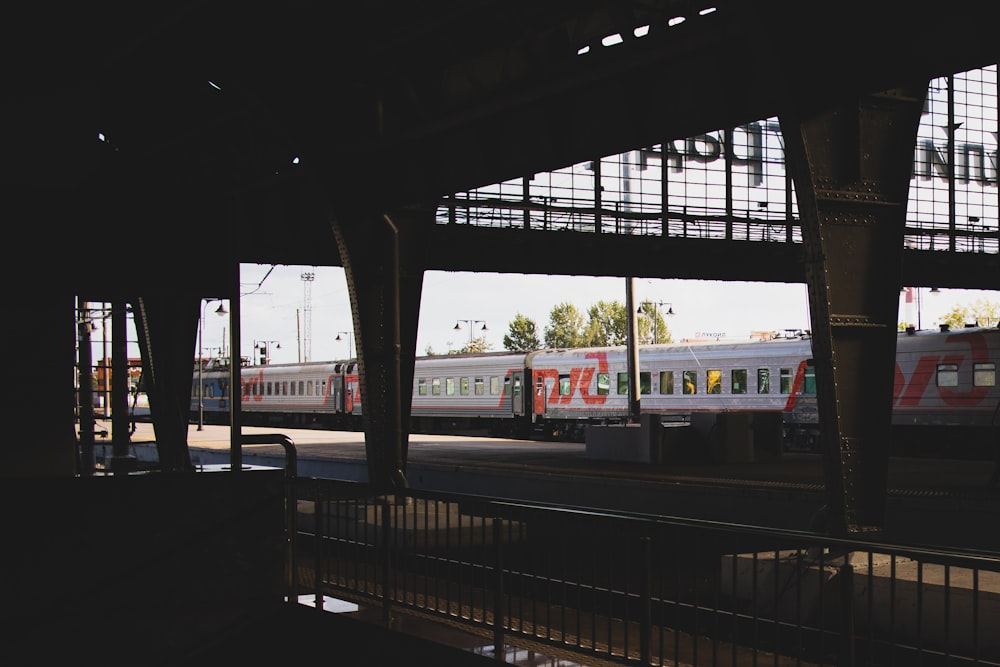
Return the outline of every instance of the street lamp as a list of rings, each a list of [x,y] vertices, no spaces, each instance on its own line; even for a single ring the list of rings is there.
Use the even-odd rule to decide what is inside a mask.
[[[473,330],[476,324],[482,324],[480,331],[483,332],[488,332],[486,321],[482,320],[458,319],[453,329],[454,331],[462,331],[461,323],[464,322],[469,325],[469,344],[472,345],[474,338],[474,332]]]
[[[348,331],[341,331],[337,333],[335,340],[339,342],[343,340],[342,334],[346,334],[348,337],[348,351],[349,349],[348,359],[353,358],[352,332]]]
[[[647,301],[646,304],[653,307],[653,313],[651,317],[653,325],[653,344],[658,344],[658,322],[659,308],[665,305],[667,306],[667,310],[664,315],[671,316],[675,314],[671,303],[662,301],[654,302]],[[641,303],[637,310],[638,314],[645,314]]]
[[[205,308],[207,304],[215,301],[219,301],[219,306],[214,312],[221,317],[227,315],[228,313],[224,306],[223,299],[203,299],[199,322],[199,331],[198,342],[199,346],[198,363],[198,397],[199,405],[197,430],[203,430],[203,395],[204,391],[203,382],[203,374],[204,360],[202,355],[203,329],[203,324],[205,316]]]
[[[281,349],[280,342],[275,340],[263,340],[254,342],[254,349],[260,351],[260,365],[268,365],[270,362],[270,357],[269,352],[270,348],[270,344],[274,344],[274,349]]]

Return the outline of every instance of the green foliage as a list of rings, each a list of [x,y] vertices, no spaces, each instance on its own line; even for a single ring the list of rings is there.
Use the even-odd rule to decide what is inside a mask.
[[[553,307],[550,313],[550,322],[544,332],[544,341],[546,346],[550,348],[571,348],[584,346],[585,339],[583,333],[583,317],[574,305],[566,301]]]
[[[957,305],[941,319],[941,324],[946,324],[953,329],[963,328],[968,324],[975,324],[979,326],[990,327],[1000,325],[1000,302],[991,301],[981,298],[968,305]]]
[[[965,306],[956,305],[941,319],[940,324],[946,324],[952,329],[957,329],[964,328],[965,324],[970,321],[969,309]]]
[[[539,349],[541,346],[541,342],[537,335],[535,322],[519,312],[509,324],[508,332],[503,339],[504,348],[509,351],[527,351]]]
[[[623,302],[601,300],[588,308],[586,321],[576,306],[568,302],[561,303],[552,308],[548,325],[544,331],[544,346],[550,348],[572,348],[588,346],[618,346],[627,344],[628,334],[628,312]],[[660,343],[674,342],[665,321],[662,306],[651,302],[644,302],[641,306],[643,312],[637,315],[637,336],[640,343],[651,343],[655,339]],[[542,347],[535,332],[535,322],[519,313],[509,325],[509,333],[504,338],[504,347],[508,350],[532,350]]]
[[[453,351],[453,354],[474,353],[480,353],[492,350],[492,343],[488,342],[484,335],[483,337],[475,338],[466,345],[459,349]]]
[[[663,343],[673,343],[672,335],[667,326],[664,317],[663,305],[649,301],[644,301],[640,306],[642,313],[638,315],[637,328],[637,337],[640,344]]]
[[[600,301],[588,310],[588,321],[583,333],[584,345],[593,346],[600,346],[623,345],[627,340],[627,319],[625,306],[620,301]]]

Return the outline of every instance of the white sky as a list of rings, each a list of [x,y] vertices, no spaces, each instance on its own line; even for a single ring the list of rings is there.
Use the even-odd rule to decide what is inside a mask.
[[[614,278],[430,271],[425,274],[418,329],[417,354],[424,354],[429,345],[438,354],[462,347],[469,341],[468,323],[461,322],[462,331],[454,331],[457,320],[485,320],[487,327],[486,338],[498,352],[510,323],[519,312],[536,321],[540,339],[554,305],[570,301],[583,313],[599,300],[626,302],[626,279]],[[272,345],[271,363],[299,362],[299,348],[305,341],[306,282],[301,274],[314,273],[311,283],[310,360],[317,361],[348,357],[347,332],[354,332],[346,283],[341,267],[244,265],[241,272],[242,296],[241,354],[254,357],[254,341],[279,341],[281,348]],[[731,339],[746,339],[755,330],[811,329],[805,285],[685,280],[654,280],[636,279],[634,299],[669,302],[676,313],[665,320],[675,339],[720,333]],[[943,290],[934,296],[922,289],[920,320],[923,328],[932,328],[954,305],[969,305],[980,297],[1000,302],[1000,292],[977,290]],[[228,318],[215,316],[216,303],[205,306],[203,353],[216,355],[227,335]],[[902,294],[900,320],[916,320],[915,313],[907,317]],[[477,322],[474,337],[479,338],[482,324]]]

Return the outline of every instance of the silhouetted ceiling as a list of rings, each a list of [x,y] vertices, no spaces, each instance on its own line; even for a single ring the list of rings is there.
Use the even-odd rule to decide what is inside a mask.
[[[315,263],[318,255],[336,263],[336,251],[325,227],[329,207],[346,198],[370,199],[373,209],[410,205],[430,206],[442,195],[641,146],[797,110],[829,107],[850,96],[994,63],[998,49],[990,2],[870,2],[594,0],[383,2],[200,3],[28,5],[5,10],[3,111],[8,137],[3,182],[17,188],[72,192],[72,202],[43,199],[26,213],[25,220],[61,220],[67,261],[96,238],[126,245],[133,253],[172,256],[191,252],[225,261],[264,256],[272,246],[286,263]],[[150,259],[143,273],[178,271],[174,264]],[[43,221],[25,225],[42,242],[52,240]],[[602,47],[602,38],[619,33],[623,43]]]

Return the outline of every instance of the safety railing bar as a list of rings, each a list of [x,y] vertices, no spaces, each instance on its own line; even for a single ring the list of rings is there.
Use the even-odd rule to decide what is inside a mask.
[[[298,587],[297,564],[297,501],[295,485],[297,466],[297,453],[293,440],[284,434],[242,434],[240,440],[242,446],[279,445],[285,450],[285,471],[286,491],[285,495],[286,511],[286,550],[285,579],[288,592],[286,599],[287,603],[297,603]]]

